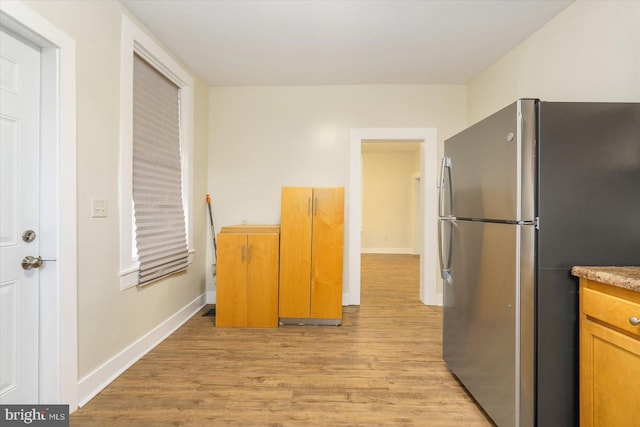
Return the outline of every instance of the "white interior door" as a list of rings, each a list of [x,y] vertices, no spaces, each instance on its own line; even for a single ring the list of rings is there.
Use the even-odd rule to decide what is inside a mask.
[[[3,31],[0,32],[0,228],[0,402],[4,404],[13,403],[38,403],[39,361],[39,320],[39,270],[36,265],[40,247],[39,210],[39,120],[40,98],[40,51]],[[30,269],[23,269],[22,260],[29,255],[36,259]]]

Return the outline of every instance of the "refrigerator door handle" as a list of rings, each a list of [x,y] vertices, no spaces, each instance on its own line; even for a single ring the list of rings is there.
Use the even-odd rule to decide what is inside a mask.
[[[438,229],[438,243],[439,249],[438,251],[441,269],[441,275],[442,279],[448,282],[450,281],[451,273],[451,260],[452,254],[453,234],[453,230],[454,220],[450,219],[441,219]],[[444,224],[449,224],[448,240],[448,244],[446,262],[443,253],[443,232],[442,228],[446,225]]]
[[[438,200],[438,213],[441,218],[438,230],[438,251],[441,270],[441,278],[449,283],[450,279],[452,250],[453,229],[454,219],[452,210],[453,204],[451,159],[448,157],[442,157],[438,187],[439,191]],[[447,255],[445,260],[443,249],[443,228],[447,223],[449,227],[448,236]],[[444,213],[444,198],[447,193],[448,195],[449,204],[448,209],[448,213]],[[448,190],[445,186],[445,175],[448,169]]]
[[[441,163],[441,167],[439,180],[438,187],[439,191],[438,206],[438,213],[440,217],[448,216],[452,216],[453,198],[452,186],[453,184],[452,180],[451,159],[447,157],[443,157]],[[448,168],[448,180],[449,210],[448,214],[444,213],[443,199],[445,195],[445,173]]]

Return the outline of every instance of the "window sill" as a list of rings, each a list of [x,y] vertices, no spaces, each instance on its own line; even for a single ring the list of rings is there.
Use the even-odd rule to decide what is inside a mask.
[[[120,277],[120,289],[123,290],[138,286],[139,267],[136,266],[129,269],[121,271],[119,275]],[[189,249],[188,254],[188,265],[192,264],[194,260],[195,249]]]

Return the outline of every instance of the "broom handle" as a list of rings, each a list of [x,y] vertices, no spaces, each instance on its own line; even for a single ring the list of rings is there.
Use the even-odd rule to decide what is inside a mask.
[[[212,230],[212,237],[214,250],[214,254],[218,255],[217,254],[217,247],[215,231],[212,212],[211,207],[211,199],[209,194],[207,194],[206,197],[206,201],[208,208],[210,223]]]

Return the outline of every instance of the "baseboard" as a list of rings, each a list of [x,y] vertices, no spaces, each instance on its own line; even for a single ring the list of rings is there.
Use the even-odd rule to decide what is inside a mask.
[[[202,294],[152,330],[98,368],[78,381],[78,395],[79,407],[82,407],[127,369],[170,335],[195,314],[205,305],[206,294]]]
[[[342,306],[346,306],[350,305],[349,302],[349,293],[347,292],[342,294]]]
[[[414,248],[362,248],[360,253],[367,254],[414,254]]]

